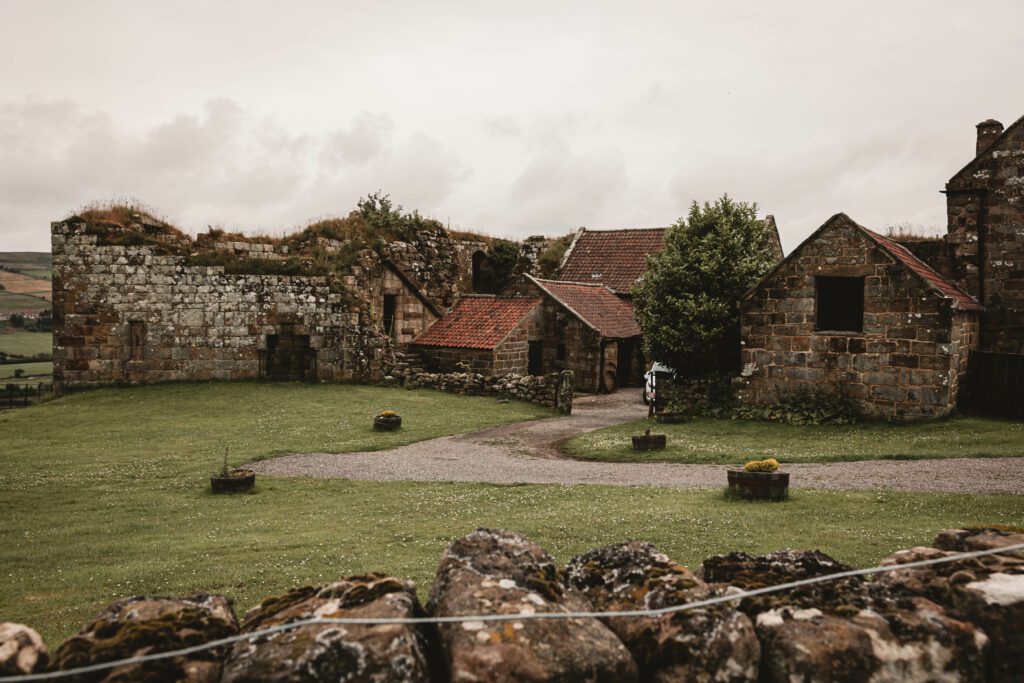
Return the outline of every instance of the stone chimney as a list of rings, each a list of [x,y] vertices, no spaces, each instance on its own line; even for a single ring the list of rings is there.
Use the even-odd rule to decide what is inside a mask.
[[[977,131],[977,138],[976,155],[980,154],[984,151],[1002,134],[1004,127],[1000,122],[993,119],[988,119],[976,125]]]

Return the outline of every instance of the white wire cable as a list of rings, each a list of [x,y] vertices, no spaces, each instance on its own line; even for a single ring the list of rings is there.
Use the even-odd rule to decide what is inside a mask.
[[[313,618],[295,621],[256,631],[167,652],[154,653],[60,671],[0,677],[0,683],[17,683],[58,679],[106,670],[125,665],[140,664],[188,655],[307,626],[328,625],[402,625],[443,624],[473,622],[496,622],[555,619],[608,618],[633,618],[654,617],[702,608],[752,597],[845,578],[918,568],[985,556],[1024,551],[1024,543],[999,548],[959,553],[953,555],[899,564],[844,571],[745,591],[735,592],[679,605],[647,610],[556,612],[547,612],[396,618]]]

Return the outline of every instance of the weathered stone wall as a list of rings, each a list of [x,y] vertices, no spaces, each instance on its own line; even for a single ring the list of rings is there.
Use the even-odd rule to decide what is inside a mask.
[[[566,414],[570,413],[574,388],[574,378],[571,372],[566,371],[534,376],[514,374],[497,375],[481,373],[464,364],[452,372],[429,372],[398,363],[386,379],[389,383],[409,388],[422,388],[435,389],[455,394],[477,396],[493,396],[525,401],[551,408],[557,408]]]
[[[905,419],[943,416],[954,410],[967,351],[976,343],[977,315],[971,312],[953,312],[948,303],[928,290],[922,282],[851,225],[837,223],[827,228],[765,282],[744,305],[741,313],[742,361],[747,384],[739,393],[741,400],[766,404],[802,385],[824,389],[841,389],[858,401],[866,416]],[[865,277],[863,332],[816,331],[815,280],[817,276]]]
[[[1024,354],[1024,124],[1019,122],[1010,128],[1001,142],[991,147],[987,146],[1003,128],[998,123],[989,121],[979,125],[979,156],[947,184],[948,241],[955,255],[956,280],[964,290],[975,296],[986,309],[982,317],[981,350]]]
[[[266,369],[268,336],[289,333],[308,338],[310,379],[327,380],[380,379],[393,361],[392,342],[381,333],[368,308],[342,293],[331,291],[324,277],[225,274],[222,267],[189,266],[184,256],[162,255],[152,246],[96,246],[96,236],[85,234],[83,224],[55,223],[52,227],[54,310],[54,380],[60,389],[123,382],[259,378]]]
[[[959,552],[1003,548],[1024,542],[1024,534],[994,529],[958,529],[941,532],[932,546],[895,552],[880,563],[894,569],[872,576],[849,576],[679,612],[625,617],[615,613],[659,609],[734,595],[739,591],[828,576],[852,569],[821,552],[785,550],[755,557],[742,552],[710,557],[694,573],[645,542],[629,541],[587,551],[560,567],[544,548],[510,531],[481,529],[452,541],[442,554],[426,607],[420,604],[414,582],[373,572],[264,599],[239,622],[228,598],[198,594],[180,599],[141,596],[114,602],[51,654],[37,632],[24,625],[0,622],[0,676],[59,671],[206,643],[241,633],[253,636],[236,644],[147,663],[128,664],[94,675],[94,681],[181,680],[196,683],[315,680],[376,681],[607,681],[717,681],[728,683],[959,681],[1017,682],[1024,667],[1024,551],[959,560]],[[372,620],[467,617],[439,625],[307,624],[267,636],[263,630],[320,616]],[[601,612],[598,616],[531,620],[520,615],[548,612]],[[908,562],[948,559],[947,563],[903,569]],[[471,618],[507,614],[502,622]]]

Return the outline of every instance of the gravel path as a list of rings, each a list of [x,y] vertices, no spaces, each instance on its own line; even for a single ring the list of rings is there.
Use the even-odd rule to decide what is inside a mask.
[[[320,453],[283,456],[245,465],[261,474],[382,481],[444,481],[507,484],[533,483],[622,485],[685,488],[720,488],[724,486],[723,466],[662,463],[607,463],[565,459],[554,446],[559,442],[585,432],[637,419],[647,415],[634,390],[625,390],[611,395],[579,398],[575,403],[573,415],[514,424],[424,441],[386,451],[327,454]],[[874,489],[965,493],[986,492],[1024,493],[1024,457],[1020,458],[982,458],[893,461],[887,460],[785,465],[791,475],[792,487],[843,490]]]

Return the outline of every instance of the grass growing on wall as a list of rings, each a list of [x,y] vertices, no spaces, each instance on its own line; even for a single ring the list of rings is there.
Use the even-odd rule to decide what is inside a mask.
[[[975,417],[958,417],[949,419],[902,424],[871,422],[849,425],[798,426],[768,422],[697,418],[680,424],[661,424],[645,419],[584,434],[563,444],[563,451],[573,458],[614,462],[654,462],[736,464],[751,460],[771,457],[786,463],[849,461],[863,460],[1024,456],[1024,422]],[[666,450],[640,453],[633,451],[629,437],[649,428],[668,437]]]
[[[266,595],[373,569],[415,579],[425,599],[441,551],[450,539],[483,525],[517,530],[540,542],[562,562],[591,547],[631,538],[651,541],[678,560],[694,565],[710,554],[738,549],[759,552],[785,547],[820,548],[847,562],[866,566],[896,549],[929,542],[938,530],[955,525],[995,523],[1022,525],[1024,510],[1019,497],[799,491],[785,504],[754,504],[726,500],[720,492],[580,486],[524,486],[259,478],[256,494],[213,496],[207,478],[229,445],[231,464],[283,452],[373,449],[500,423],[550,415],[536,406],[430,392],[338,385],[211,383],[102,390],[70,396],[27,409],[0,413],[3,466],[0,470],[0,615],[38,628],[53,648],[112,600],[139,594],[180,595],[199,590],[233,596],[240,615]],[[382,434],[370,430],[372,416],[383,409],[397,409],[404,417],[402,431]]]

